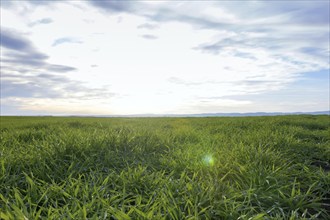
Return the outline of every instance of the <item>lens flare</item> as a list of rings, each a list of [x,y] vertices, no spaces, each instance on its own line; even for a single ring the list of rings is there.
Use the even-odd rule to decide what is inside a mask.
[[[213,155],[205,155],[203,158],[203,163],[207,166],[213,166],[214,164],[214,160],[212,156]]]

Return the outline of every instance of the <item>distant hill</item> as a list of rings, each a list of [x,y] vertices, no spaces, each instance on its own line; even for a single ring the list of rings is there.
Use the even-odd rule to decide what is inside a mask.
[[[260,112],[238,113],[211,113],[189,114],[142,114],[112,115],[26,115],[25,116],[50,117],[54,116],[54,117],[58,116],[63,117],[98,117],[102,118],[111,117],[237,117],[258,116],[270,116],[291,115],[330,115],[330,109],[329,111],[325,111],[305,112]],[[16,115],[19,116],[24,116],[24,115]],[[4,116],[6,115],[1,115]]]
[[[107,115],[99,116],[95,115],[95,117],[236,117],[257,116],[267,116],[288,115],[330,115],[330,109],[329,111],[325,111],[305,112],[261,112],[241,113],[210,113],[190,114],[141,114],[121,115]]]
[[[286,115],[330,115],[330,111],[319,111],[315,112],[260,112],[242,113],[211,113],[195,114],[198,116],[205,116],[203,117],[212,116],[251,116],[267,116]]]

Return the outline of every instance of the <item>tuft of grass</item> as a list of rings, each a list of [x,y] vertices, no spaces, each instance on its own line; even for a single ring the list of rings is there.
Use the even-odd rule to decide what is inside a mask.
[[[330,219],[330,135],[329,116],[275,116],[273,117],[217,118],[86,118],[54,117],[1,117],[0,156],[0,219],[8,220],[13,219],[251,219]]]

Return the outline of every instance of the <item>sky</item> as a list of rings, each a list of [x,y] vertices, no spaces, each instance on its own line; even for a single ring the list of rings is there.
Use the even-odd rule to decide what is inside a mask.
[[[79,1],[9,1],[1,0],[1,115],[116,115],[139,114],[182,114],[248,112],[304,112],[329,110],[329,70],[329,32],[329,1],[178,1],[93,1],[89,0]]]

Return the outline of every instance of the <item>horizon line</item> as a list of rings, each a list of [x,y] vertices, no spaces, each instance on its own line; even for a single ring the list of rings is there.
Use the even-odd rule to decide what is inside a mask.
[[[330,110],[326,110],[324,111],[319,111],[301,112],[297,111],[291,112],[236,112],[224,113],[220,112],[212,113],[179,113],[159,114],[153,113],[131,114],[103,114],[105,115],[97,114],[41,114],[13,115],[8,114],[4,115],[0,114],[0,117],[4,117],[8,116],[17,117],[211,117],[242,116],[264,116],[299,115],[330,115]]]

